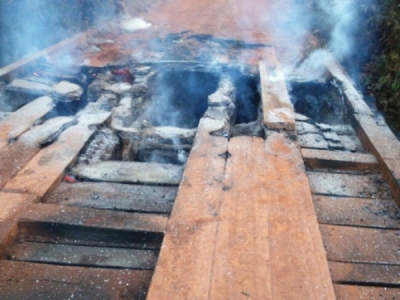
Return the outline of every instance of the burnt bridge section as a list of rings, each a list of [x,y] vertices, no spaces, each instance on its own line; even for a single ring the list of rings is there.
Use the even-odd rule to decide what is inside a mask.
[[[82,34],[0,70],[1,81],[0,90],[0,299],[341,299],[400,299],[400,242],[400,143],[385,124],[365,102],[347,75],[328,53],[323,62],[324,76],[301,77],[284,73],[286,61],[281,62],[277,46],[235,35],[204,34],[195,28],[185,32],[161,26],[128,33],[118,21],[101,28]]]

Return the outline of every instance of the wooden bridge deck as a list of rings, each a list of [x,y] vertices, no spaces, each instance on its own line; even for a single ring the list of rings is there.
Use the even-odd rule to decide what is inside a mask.
[[[176,167],[167,171],[176,173],[175,180],[183,172],[181,180],[170,181],[165,175],[157,177],[157,182],[147,179],[139,185],[124,172],[124,184],[103,180],[70,184],[60,181],[101,124],[109,122],[110,113],[81,116],[51,144],[42,148],[31,128],[36,120],[47,114],[52,108],[52,102],[46,97],[35,100],[0,122],[0,299],[95,299],[298,299],[400,299],[400,144],[385,124],[377,124],[371,111],[346,75],[333,60],[326,60],[326,68],[344,87],[346,105],[352,114],[352,124],[365,151],[360,153],[315,149],[302,143],[297,120],[289,99],[282,70],[273,47],[263,45],[262,49],[243,49],[246,64],[259,71],[260,79],[265,137],[238,136],[230,138],[210,134],[220,127],[220,123],[205,116],[201,119],[192,149],[185,168]],[[245,39],[254,28],[251,21],[244,32],[234,35],[235,25],[222,23],[211,27],[204,23],[188,25],[189,18],[182,17],[171,25],[159,25],[154,32],[159,36],[187,28],[198,34],[206,32],[226,38]],[[101,67],[116,59],[116,54],[132,55],[127,46],[133,37],[148,38],[145,33],[119,34],[116,46],[94,54],[88,49],[89,67]],[[39,55],[0,70],[1,80],[22,74],[27,64],[31,66]],[[260,26],[249,43],[275,42],[274,36]],[[77,37],[47,51],[58,51],[56,58],[67,44],[85,41],[93,32]],[[162,5],[147,15],[156,24],[157,10],[174,14],[173,9]],[[234,56],[225,53],[229,63],[235,63]],[[233,5],[235,15],[241,8]],[[274,20],[263,25],[268,29]],[[189,9],[186,3],[179,11]],[[153,55],[151,64],[158,60]],[[284,42],[276,48],[285,48]],[[218,53],[218,60],[225,61]],[[28,140],[36,143],[23,144]],[[166,170],[164,165],[157,170]]]

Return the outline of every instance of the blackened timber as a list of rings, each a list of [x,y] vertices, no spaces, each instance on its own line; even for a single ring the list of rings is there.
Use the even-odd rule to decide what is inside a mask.
[[[84,182],[80,182],[72,184],[66,183],[61,183],[45,202],[61,204],[73,206],[102,209],[109,209],[138,212],[155,213],[170,213],[177,193],[177,187],[171,186],[158,186],[132,185],[106,182],[102,183]]]

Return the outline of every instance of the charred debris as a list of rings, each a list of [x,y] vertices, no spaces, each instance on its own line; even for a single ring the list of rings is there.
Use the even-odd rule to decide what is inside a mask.
[[[194,141],[198,124],[201,118],[208,118],[220,123],[220,128],[211,134],[227,138],[235,136],[245,135],[265,138],[268,134],[262,120],[259,74],[249,66],[211,63],[205,52],[193,60],[187,59],[193,54],[181,44],[182,34],[172,34],[165,39],[154,42],[155,48],[165,46],[164,58],[146,63],[134,60],[110,64],[103,68],[83,66],[57,65],[44,59],[39,62],[24,75],[9,82],[0,83],[0,98],[1,116],[4,118],[10,113],[41,96],[50,96],[53,100],[54,108],[43,118],[34,124],[36,126],[47,122],[51,119],[68,116],[73,120],[63,125],[52,136],[42,143],[42,147],[51,144],[63,130],[75,124],[77,119],[84,113],[95,114],[112,111],[111,116],[105,124],[98,126],[96,132],[79,157],[78,164],[94,164],[104,161],[124,161],[151,162],[184,165]],[[354,131],[349,124],[349,113],[347,112],[340,86],[329,80],[325,80],[303,82],[294,80],[287,82],[291,95],[291,100],[297,113],[296,120],[298,138],[302,146],[320,149],[337,149],[355,152],[362,149]],[[212,43],[217,49],[228,48],[232,51],[270,46],[262,44],[247,44],[240,41],[221,39],[208,35],[192,35],[184,33],[190,42],[203,43]]]

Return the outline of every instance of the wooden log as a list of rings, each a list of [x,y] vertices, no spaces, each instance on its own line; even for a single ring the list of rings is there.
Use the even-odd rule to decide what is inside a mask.
[[[329,267],[331,272],[332,278],[335,283],[347,284],[391,286],[396,285],[400,287],[399,275],[400,273],[400,265],[389,265],[369,264],[334,262],[329,262]]]
[[[58,244],[24,242],[14,245],[7,253],[13,260],[62,265],[82,266],[93,267],[112,268],[135,269],[150,270],[154,269],[158,256],[158,252],[153,250],[144,250],[121,248],[93,247],[61,244]]]
[[[0,261],[0,268],[2,271],[0,275],[0,298],[6,300],[23,299],[59,299],[145,299],[152,272],[144,270],[117,270],[94,268],[72,267],[9,261]]]
[[[169,164],[147,163],[133,162],[106,161],[90,165],[84,165],[82,164],[77,166],[72,169],[72,173],[79,177],[91,180],[100,181],[104,181],[126,183],[140,183],[159,184],[178,185],[182,179],[183,168],[180,166]]]
[[[261,93],[264,123],[269,129],[285,129],[289,131],[295,131],[295,125],[294,114],[293,110],[285,83],[280,63],[278,62],[274,48],[269,48],[265,50],[266,55],[265,60],[260,61],[259,67],[261,86]]]
[[[328,151],[312,149],[301,149],[304,161],[307,167],[313,169],[334,169],[339,170],[362,171],[379,171],[379,163],[373,155],[368,154],[345,152],[347,151]]]
[[[61,183],[45,202],[50,203],[54,203],[82,207],[102,209],[119,210],[137,212],[170,213],[177,193],[177,187],[171,186],[157,186],[131,185],[115,183],[101,183],[80,182],[73,184],[65,183]]]
[[[355,198],[344,198],[320,196],[314,196],[314,204],[317,215],[318,222],[322,224],[355,226],[379,228],[400,229],[400,210],[393,200],[388,200]]]
[[[327,225],[319,225],[327,254],[328,259],[332,261],[362,263],[391,264],[400,264],[400,259],[398,254],[399,248],[399,239],[398,232],[393,230],[378,229]]]
[[[330,196],[367,198],[380,199],[391,199],[390,191],[385,183],[379,174],[346,174],[309,171],[308,176],[311,190],[314,194]]]

